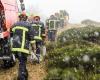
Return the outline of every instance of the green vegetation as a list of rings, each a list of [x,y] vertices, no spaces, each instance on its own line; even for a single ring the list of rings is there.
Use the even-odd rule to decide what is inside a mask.
[[[64,32],[59,36],[58,37],[58,42],[56,43],[52,43],[47,46],[48,54],[48,67],[47,65],[48,70],[48,74],[46,78],[44,79],[49,80],[99,80],[100,78],[100,47],[99,42],[100,44],[100,27],[88,26],[90,27],[86,27],[74,29],[70,29]]]

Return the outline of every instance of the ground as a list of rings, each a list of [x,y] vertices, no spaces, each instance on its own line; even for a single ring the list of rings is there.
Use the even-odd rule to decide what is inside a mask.
[[[43,79],[46,75],[46,68],[45,67],[46,63],[44,62],[39,63],[41,64],[33,64],[29,62],[28,61],[27,67],[29,75],[29,80],[43,80]],[[1,69],[0,72],[0,80],[16,80],[17,76],[18,65],[18,61],[16,65],[15,66],[15,67],[5,70]]]

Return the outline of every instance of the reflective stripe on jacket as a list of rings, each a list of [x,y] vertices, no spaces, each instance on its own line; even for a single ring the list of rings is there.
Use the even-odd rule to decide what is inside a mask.
[[[34,30],[29,23],[24,21],[19,21],[21,22],[17,22],[16,25],[15,23],[12,29],[13,36],[12,43],[12,51],[16,51],[25,53],[29,54],[29,47],[30,41],[31,43],[34,39],[33,40],[34,36]]]

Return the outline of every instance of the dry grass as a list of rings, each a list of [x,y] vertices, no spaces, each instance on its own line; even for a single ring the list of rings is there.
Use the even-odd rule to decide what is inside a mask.
[[[43,79],[46,75],[46,66],[45,68],[46,64],[45,62],[41,62],[40,64],[33,64],[29,62],[27,63],[27,67],[29,75],[29,76],[28,80],[43,80]],[[16,66],[7,70],[1,69],[0,72],[0,80],[16,80],[18,73],[17,75],[18,71],[18,61],[16,65],[14,65]]]

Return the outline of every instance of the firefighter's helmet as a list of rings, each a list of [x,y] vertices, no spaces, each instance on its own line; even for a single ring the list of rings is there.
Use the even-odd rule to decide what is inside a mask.
[[[19,14],[19,19],[22,20],[26,21],[28,17],[26,13],[24,12],[23,12]]]
[[[40,20],[40,16],[34,16],[34,18],[33,16],[34,20]]]

